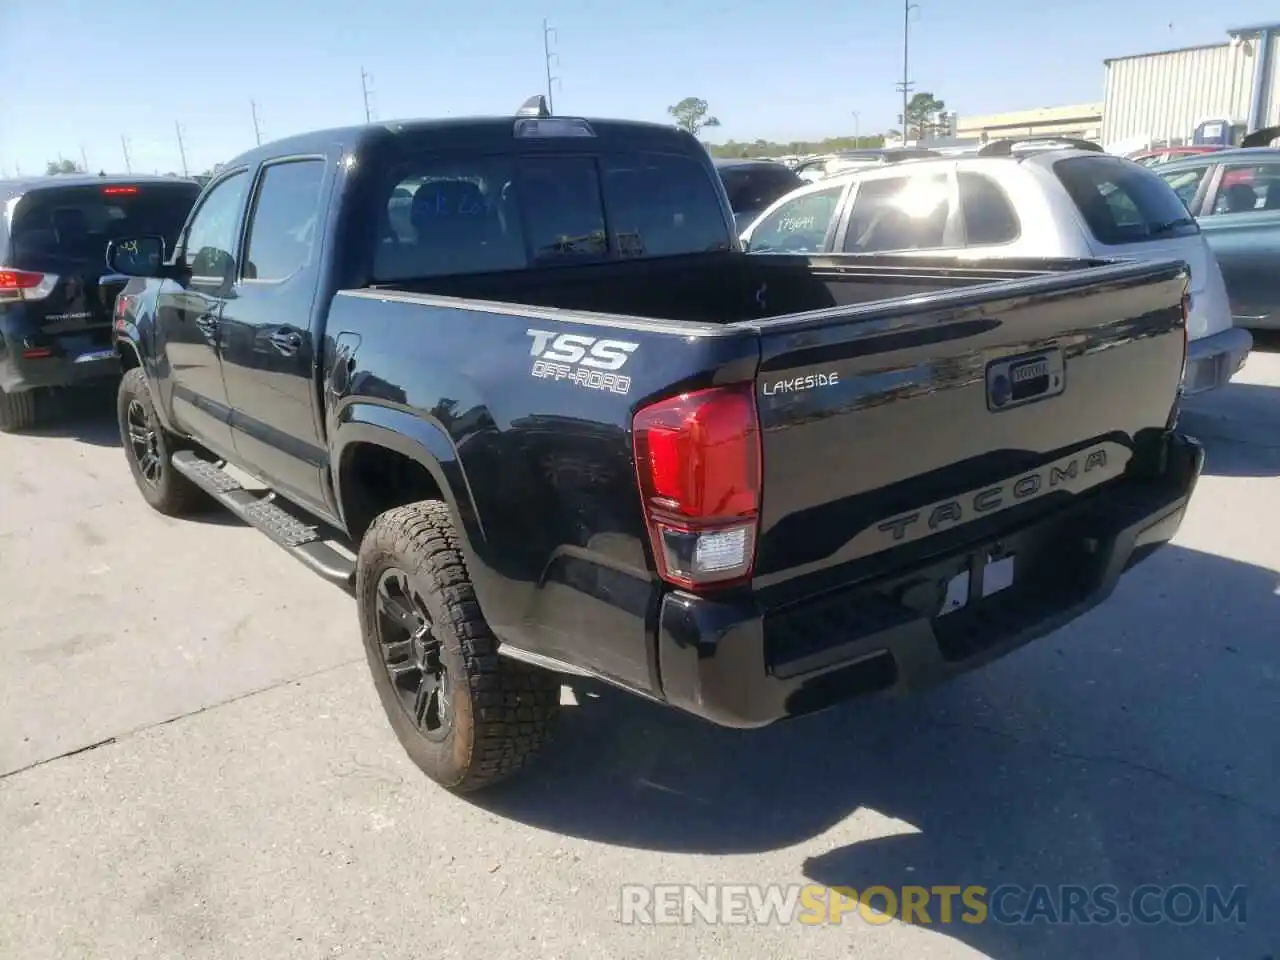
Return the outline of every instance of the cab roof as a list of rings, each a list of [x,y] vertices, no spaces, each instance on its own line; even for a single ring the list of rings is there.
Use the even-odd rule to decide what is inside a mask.
[[[285,156],[325,153],[335,145],[357,154],[382,147],[399,145],[407,149],[442,147],[450,149],[497,151],[509,150],[516,141],[515,124],[526,117],[513,116],[399,120],[328,129],[300,134],[271,142],[242,153],[226,163],[225,167],[242,167]],[[704,153],[702,146],[693,136],[671,125],[637,121],[557,116],[533,119],[587,123],[594,135],[590,141],[595,149],[611,150],[652,149],[684,153]]]

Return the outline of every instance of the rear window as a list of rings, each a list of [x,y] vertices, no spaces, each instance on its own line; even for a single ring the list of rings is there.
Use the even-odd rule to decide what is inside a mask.
[[[374,279],[381,282],[434,276],[527,269],[532,267],[687,254],[729,249],[731,241],[715,184],[701,164],[689,157],[659,154],[615,156],[484,157],[453,161],[429,156],[402,164],[386,182],[378,210],[383,211],[374,259]]]
[[[1091,157],[1077,157],[1058,161],[1053,169],[1083,217],[1089,229],[1099,242],[1110,245],[1144,242],[1197,234],[1199,228],[1174,190],[1153,171],[1125,160]]]
[[[801,177],[780,165],[776,167],[763,166],[723,167],[719,172],[725,186],[732,210],[735,214],[763,210],[780,197],[805,183]]]
[[[103,186],[42,188],[27,193],[17,205],[11,222],[9,260],[12,267],[38,269],[51,261],[63,262],[72,261],[105,266],[105,247],[110,240],[143,235],[161,235],[171,250],[200,190],[195,184],[108,184]]]

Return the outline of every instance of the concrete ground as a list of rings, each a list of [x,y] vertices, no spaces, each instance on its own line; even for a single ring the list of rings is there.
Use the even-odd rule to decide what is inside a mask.
[[[783,958],[1234,958],[1262,960],[1280,949],[1280,352],[1253,356],[1237,384],[1188,416],[1210,449],[1208,470],[1177,543],[1134,571],[1104,608],[993,666],[915,700],[869,701],[756,733],[724,731],[615,693],[581,690],[545,760],[524,779],[471,803],[429,784],[405,758],[383,719],[362,660],[351,602],[253,531],[215,513],[204,521],[169,521],[149,511],[135,491],[108,412],[67,414],[38,435],[0,436],[0,958],[448,958],[452,957]],[[852,915],[839,925],[635,927],[618,922],[622,884],[713,883],[871,886],[1041,884],[1247,886],[1246,916],[1215,924],[1110,925],[869,923]]]

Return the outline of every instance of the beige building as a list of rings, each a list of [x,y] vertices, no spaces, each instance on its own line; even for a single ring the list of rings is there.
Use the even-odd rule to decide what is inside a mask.
[[[963,139],[980,139],[984,131],[991,140],[1013,137],[1044,136],[1051,135],[1096,140],[1102,133],[1103,103],[1083,103],[985,115],[961,115],[957,123],[956,136]]]

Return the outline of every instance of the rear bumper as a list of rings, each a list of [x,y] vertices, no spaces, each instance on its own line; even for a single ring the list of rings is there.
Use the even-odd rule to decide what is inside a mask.
[[[0,330],[0,389],[7,393],[17,393],[40,388],[74,386],[108,379],[119,376],[121,370],[119,360],[113,349],[87,336],[65,337],[50,346],[51,354],[47,356],[23,356],[29,346],[25,341]]]
[[[1252,347],[1252,336],[1248,331],[1239,327],[1233,327],[1219,333],[1191,341],[1188,345],[1187,367],[1184,381],[1183,392],[1186,397],[1223,387],[1242,367]]]
[[[665,595],[658,618],[658,659],[664,698],[672,705],[727,727],[754,727],[817,710],[861,694],[887,690],[903,692],[927,687],[992,661],[1080,616],[1110,596],[1123,572],[1169,541],[1177,532],[1204,462],[1203,450],[1196,441],[1173,433],[1164,441],[1164,471],[1150,481],[1133,481],[1045,518],[981,548],[931,560],[928,565],[776,611],[762,612],[752,600],[720,601],[676,592]],[[1014,554],[1017,571],[1013,586],[942,616],[935,616],[941,587],[981,557]]]

